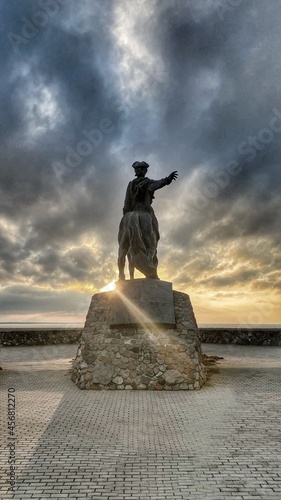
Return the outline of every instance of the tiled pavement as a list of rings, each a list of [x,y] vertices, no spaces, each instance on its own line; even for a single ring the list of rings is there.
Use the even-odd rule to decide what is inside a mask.
[[[0,396],[1,469],[0,484],[0,499],[78,499],[127,500],[131,499],[162,500],[281,500],[281,347],[228,346],[207,344],[202,349],[208,354],[215,354],[225,357],[218,363],[219,372],[213,374],[206,386],[199,391],[162,392],[134,391],[81,391],[70,380],[70,360],[76,354],[77,345],[2,348],[0,352],[1,365],[4,369],[0,374],[1,391]],[[16,494],[7,493],[9,476],[7,463],[8,455],[7,400],[8,388],[16,389]]]

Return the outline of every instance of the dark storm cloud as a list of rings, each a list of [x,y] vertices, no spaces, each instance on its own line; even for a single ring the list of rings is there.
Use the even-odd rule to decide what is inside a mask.
[[[214,256],[215,245],[226,245],[228,258],[234,250],[239,258],[248,252],[253,240],[266,240],[274,257],[266,268],[268,273],[274,269],[278,260],[280,208],[281,152],[280,46],[280,14],[273,3],[243,1],[223,11],[223,1],[194,0],[187,2],[173,0],[137,1],[134,6],[127,0],[112,2],[54,0],[55,12],[47,14],[45,27],[30,28],[48,1],[21,2],[11,0],[0,5],[4,32],[2,45],[0,95],[3,104],[0,125],[1,162],[0,179],[0,214],[15,227],[13,239],[4,230],[0,252],[3,284],[27,279],[36,284],[64,285],[68,282],[95,282],[102,285],[102,273],[110,282],[114,277],[117,227],[121,214],[126,184],[132,174],[129,164],[138,159],[151,163],[149,177],[164,177],[172,170],[179,169],[179,182],[156,194],[155,205],[161,228],[160,254],[165,272],[182,283],[209,281],[210,286],[223,287],[232,282],[228,276],[209,276],[211,266],[220,272],[219,263]],[[95,238],[103,248],[103,256],[97,256],[97,248],[89,249],[84,237]],[[255,271],[244,275],[242,267],[233,282],[239,282],[240,273],[250,281],[255,279]],[[171,256],[177,254],[183,275],[178,275]],[[254,246],[251,265],[255,267],[260,256]],[[30,37],[16,42],[11,33],[21,37],[29,31]]]
[[[3,103],[2,132],[0,139],[2,144],[1,185],[1,214],[18,224],[22,235],[21,241],[23,257],[30,258],[32,252],[48,253],[48,245],[55,246],[74,242],[85,232],[94,233],[105,226],[104,221],[112,219],[112,206],[118,184],[117,171],[108,152],[110,145],[119,134],[118,125],[119,114],[115,110],[117,101],[109,80],[105,80],[103,73],[106,69],[106,52],[108,52],[109,38],[106,34],[108,13],[106,8],[98,9],[98,19],[93,17],[94,29],[91,33],[81,33],[75,23],[71,24],[71,15],[80,15],[73,2],[62,2],[56,14],[49,17],[48,23],[42,28],[35,28],[34,21],[44,5],[52,2],[31,2],[19,4],[13,0],[1,8],[5,28],[4,47],[2,61],[5,70],[0,89]],[[74,151],[81,140],[86,139],[83,131],[89,132],[98,129],[100,142],[93,146],[90,156],[80,156],[80,162],[75,168],[77,155]],[[61,162],[65,168],[62,179],[52,167],[55,161]],[[70,169],[66,162],[67,154],[72,161]],[[79,8],[86,7],[85,2],[81,2]],[[28,32],[31,38],[22,38]],[[104,125],[100,130],[101,121]]]
[[[168,251],[173,251],[175,246],[184,251],[189,275],[193,273],[193,263],[194,248],[204,253],[206,248],[212,253],[216,245],[238,243],[242,251],[255,237],[257,247],[260,239],[264,238],[272,242],[264,251],[264,259],[273,252],[277,252],[280,241],[280,183],[281,179],[280,156],[281,152],[280,145],[281,104],[279,90],[281,74],[279,60],[280,47],[279,18],[273,5],[266,5],[262,2],[242,2],[238,7],[229,11],[221,23],[216,7],[208,15],[196,20],[192,14],[192,7],[181,10],[181,17],[175,10],[166,18],[167,5],[162,3],[160,31],[165,24],[165,38],[162,47],[163,54],[170,66],[170,90],[166,112],[166,126],[162,128],[166,139],[165,156],[172,159],[173,154],[177,155],[184,171],[189,176],[200,167],[200,175],[191,186],[181,207],[181,215],[170,230],[171,244]],[[237,282],[233,279],[219,277],[212,282],[212,286],[223,286]],[[259,263],[254,244],[252,250],[253,261],[248,264],[254,268]],[[210,80],[208,92],[204,92],[200,74]],[[255,278],[255,272],[249,272],[248,281]],[[204,265],[196,271],[203,273],[207,270]]]
[[[80,294],[66,291],[62,292],[51,290],[43,290],[39,288],[33,288],[21,285],[17,286],[11,286],[5,287],[0,290],[0,314],[9,313],[30,312],[34,314],[41,312],[43,310],[49,313],[60,313],[68,310],[73,313],[77,313],[84,312],[88,302],[89,302],[86,297]]]
[[[85,138],[82,131],[93,129],[99,126],[101,120],[109,117],[116,122],[117,116],[111,108],[114,95],[112,88],[107,88],[109,82],[105,82],[98,59],[103,57],[106,66],[106,53],[108,49],[108,37],[105,36],[103,23],[96,20],[95,30],[90,33],[80,33],[75,25],[69,26],[67,21],[72,7],[75,11],[73,2],[67,2],[66,7],[61,7],[56,17],[50,18],[48,24],[40,29],[36,35],[28,40],[27,44],[19,47],[16,54],[5,38],[5,50],[10,56],[9,73],[1,89],[5,97],[10,92],[7,109],[14,109],[15,120],[12,121],[9,130],[9,121],[4,120],[6,133],[9,137],[7,160],[14,165],[17,157],[23,162],[22,153],[33,157],[27,157],[29,165],[28,179],[37,176],[48,184],[56,181],[51,165],[54,160],[66,161],[67,149],[75,149],[79,141]],[[8,16],[5,23],[6,34],[12,33],[21,34],[24,25],[23,18],[31,21],[39,9],[40,2],[31,2],[26,4],[25,16],[22,17],[23,10],[18,8],[18,2],[12,2],[3,14]],[[98,162],[100,169],[100,178],[109,167],[111,162],[107,160],[107,148],[117,133],[117,127],[113,126],[114,134],[103,134],[102,148],[95,147],[90,158],[84,158],[80,170],[84,170]],[[15,165],[13,174],[20,172],[20,166]],[[107,17],[105,8],[102,17]],[[38,134],[40,126],[44,129]],[[13,126],[15,121],[19,127]],[[25,132],[30,127],[29,134]],[[45,191],[45,185],[40,189]],[[69,176],[65,176],[66,182]]]
[[[19,244],[12,241],[6,234],[1,231],[0,234],[0,255],[1,269],[2,279],[4,279],[6,272],[8,276],[14,272],[16,264],[19,258],[21,253],[21,249]]]

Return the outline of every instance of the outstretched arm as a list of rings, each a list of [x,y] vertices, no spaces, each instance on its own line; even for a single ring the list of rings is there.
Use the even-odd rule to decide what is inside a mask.
[[[177,179],[178,175],[177,171],[173,171],[170,175],[165,178],[158,180],[150,180],[150,182],[148,188],[149,191],[153,192],[161,188],[170,184],[171,184],[172,181]]]

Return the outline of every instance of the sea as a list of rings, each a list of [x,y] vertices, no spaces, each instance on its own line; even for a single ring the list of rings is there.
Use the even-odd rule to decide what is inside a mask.
[[[69,329],[82,328],[84,327],[84,323],[78,323],[73,322],[67,323],[59,323],[53,322],[55,323],[41,322],[0,322],[0,329],[48,329],[46,330],[55,329]]]
[[[78,329],[84,327],[84,323],[76,322],[63,323],[59,323],[53,322],[54,323],[42,322],[0,322],[0,329],[48,329],[46,330],[55,329]],[[198,323],[199,328],[250,328],[252,329],[257,328],[272,329],[277,328],[281,328],[281,324],[222,324],[202,323]]]

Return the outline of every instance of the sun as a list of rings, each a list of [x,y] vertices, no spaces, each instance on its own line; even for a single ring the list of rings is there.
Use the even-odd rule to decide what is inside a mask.
[[[116,283],[115,282],[111,282],[104,287],[99,290],[102,292],[106,292],[115,290],[116,286]]]

